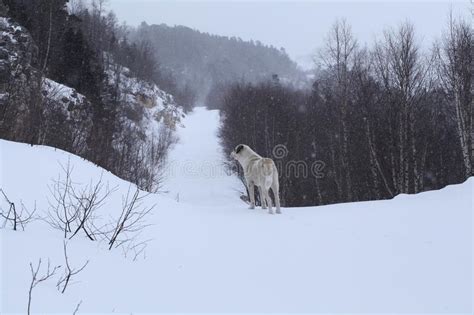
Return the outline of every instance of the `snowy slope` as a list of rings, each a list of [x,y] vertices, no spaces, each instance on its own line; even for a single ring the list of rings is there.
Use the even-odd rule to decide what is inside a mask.
[[[392,200],[305,208],[283,208],[283,215],[271,216],[259,209],[251,210],[239,199],[237,190],[243,189],[235,177],[226,175],[222,168],[223,153],[217,143],[218,112],[198,108],[182,122],[186,127],[178,131],[181,140],[170,154],[165,189],[170,192],[150,196],[148,203],[157,205],[149,222],[153,224],[142,237],[153,238],[146,251],[146,258],[134,261],[117,250],[109,252],[104,244],[90,242],[83,238],[74,239],[69,246],[73,265],[80,265],[89,258],[90,263],[63,296],[55,289],[55,279],[37,286],[33,294],[33,311],[40,313],[62,312],[71,314],[78,302],[82,300],[81,311],[90,313],[225,312],[348,312],[472,313],[472,201],[474,182],[472,178],[463,184],[413,196],[401,195]],[[28,207],[36,200],[39,213],[47,208],[48,184],[61,171],[58,162],[67,163],[68,159],[75,168],[73,177],[75,181],[85,183],[100,177],[102,170],[78,157],[47,147],[34,147],[0,140],[1,186],[14,201],[22,199]],[[1,300],[0,313],[25,313],[28,286],[30,278],[29,262],[50,258],[52,264],[63,264],[61,233],[40,222],[33,222],[24,233],[0,229],[1,259]],[[102,212],[113,215],[119,206],[121,195],[126,192],[129,184],[104,171],[103,178],[118,189]]]

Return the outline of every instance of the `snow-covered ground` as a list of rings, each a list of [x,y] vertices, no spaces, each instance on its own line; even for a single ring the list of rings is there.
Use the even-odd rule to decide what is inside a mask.
[[[198,106],[184,123],[184,127],[179,132],[179,142],[170,153],[168,166],[165,172],[165,181],[163,190],[167,191],[170,196],[181,203],[197,206],[210,206],[217,207],[224,212],[228,210],[234,212],[233,206],[242,207],[243,203],[238,197],[238,192],[245,190],[236,177],[231,175],[224,166],[225,158],[217,139],[217,129],[219,122],[219,111],[208,111]]]
[[[401,195],[392,200],[302,208],[284,208],[282,215],[269,215],[263,210],[249,210],[238,196],[243,187],[235,177],[226,174],[221,164],[224,158],[217,140],[218,112],[198,108],[183,120],[184,127],[178,130],[180,141],[170,154],[164,193],[149,196],[147,203],[156,205],[142,239],[152,238],[146,250],[146,256],[134,261],[130,255],[126,259],[120,250],[108,251],[105,243],[91,242],[82,236],[69,242],[69,253],[72,266],[79,266],[89,259],[89,264],[63,295],[55,288],[57,277],[38,285],[33,292],[32,311],[38,313],[72,313],[78,302],[82,300],[80,311],[90,313],[225,312],[266,312],[435,313],[471,313],[473,300],[472,243],[472,197],[474,193],[474,182],[472,178],[463,184],[413,196]],[[103,171],[94,165],[68,153],[48,147],[35,147],[0,140],[1,186],[12,201],[22,200],[28,208],[36,202],[39,215],[48,209],[48,186],[60,172],[60,163],[74,165],[73,180],[79,184],[97,180]],[[50,259],[52,265],[64,265],[62,253],[62,233],[37,220],[30,224],[25,232],[0,229],[1,297],[0,313],[26,313],[30,276],[29,263]],[[102,180],[118,187],[101,211],[104,217],[119,215],[122,194],[126,194],[129,184],[105,171]]]

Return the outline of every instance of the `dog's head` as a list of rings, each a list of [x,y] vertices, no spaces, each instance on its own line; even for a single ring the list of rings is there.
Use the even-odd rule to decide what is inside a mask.
[[[240,144],[235,147],[235,148],[231,153],[231,157],[237,160],[238,160],[241,155],[242,157],[242,155],[246,149],[247,146],[242,144]]]

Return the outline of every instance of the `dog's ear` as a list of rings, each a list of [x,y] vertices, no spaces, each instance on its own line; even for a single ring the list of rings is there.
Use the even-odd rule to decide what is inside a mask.
[[[238,145],[235,150],[236,153],[238,153],[245,147],[242,145]]]

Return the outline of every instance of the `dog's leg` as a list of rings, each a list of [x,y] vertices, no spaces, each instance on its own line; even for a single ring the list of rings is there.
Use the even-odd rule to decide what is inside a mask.
[[[271,188],[273,192],[275,201],[276,211],[277,214],[281,214],[280,206],[279,189],[278,185],[277,184],[273,184]]]
[[[267,202],[268,209],[268,213],[271,214],[273,214],[272,205],[271,196],[270,198],[269,191],[267,189],[263,189],[264,194],[266,202]]]
[[[248,183],[249,189],[250,198],[251,204],[249,208],[251,209],[255,209],[255,199],[254,188],[254,184],[252,183]]]
[[[267,208],[266,206],[266,202],[265,198],[263,194],[262,187],[260,186],[258,186],[259,193],[260,197],[261,205],[262,209],[266,209]]]

